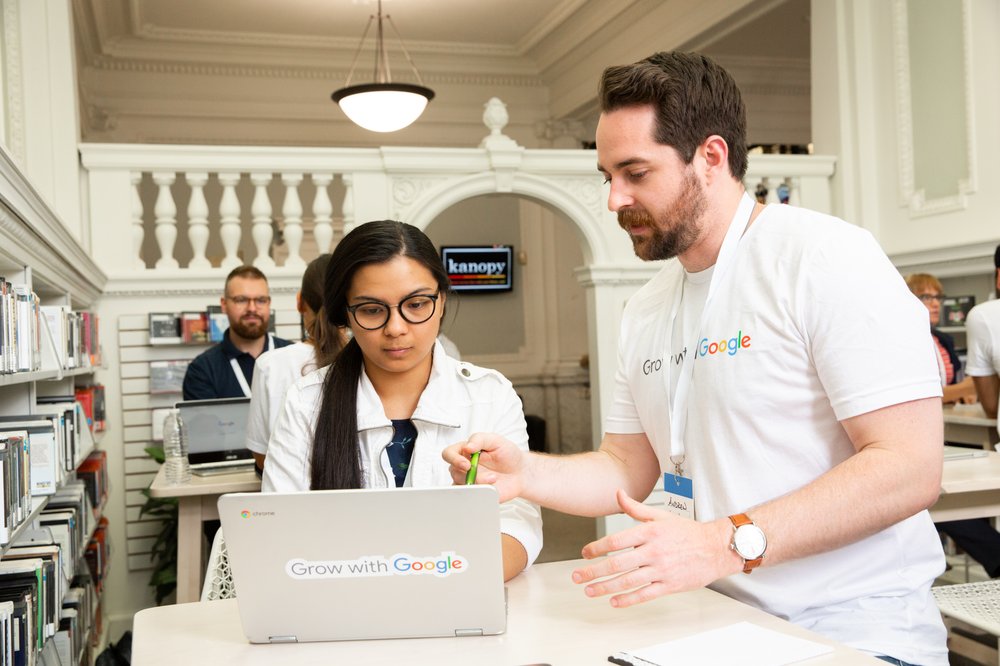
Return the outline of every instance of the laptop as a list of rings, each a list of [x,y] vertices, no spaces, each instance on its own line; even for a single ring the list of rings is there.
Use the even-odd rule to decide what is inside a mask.
[[[969,447],[949,445],[944,445],[944,452],[943,457],[944,461],[966,459],[970,458],[983,457],[987,455],[988,451],[978,447]]]
[[[236,493],[220,496],[218,507],[244,633],[251,643],[277,643],[369,639],[480,636],[504,633],[506,626],[506,605],[502,564],[498,494],[491,486],[466,486],[319,491],[274,494]]]
[[[230,398],[183,401],[176,404],[188,433],[189,461],[192,472],[202,474],[242,470],[253,465],[252,453],[245,445],[250,398]]]

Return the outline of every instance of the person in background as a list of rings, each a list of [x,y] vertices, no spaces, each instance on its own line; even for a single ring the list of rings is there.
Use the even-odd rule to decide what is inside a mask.
[[[953,338],[936,327],[940,325],[941,305],[944,297],[942,284],[935,276],[923,272],[906,276],[906,283],[911,292],[922,302],[929,312],[930,330],[934,339],[937,352],[937,359],[943,387],[943,400],[944,404],[955,403],[972,403],[976,401],[975,387],[970,376],[962,378],[962,368],[960,360],[956,352]]]
[[[341,330],[329,328],[322,314],[324,279],[331,255],[324,253],[309,263],[303,275],[301,287],[296,297],[296,306],[303,320],[304,340],[263,354],[256,361],[253,373],[253,387],[246,436],[246,445],[253,453],[259,475],[263,471],[269,438],[283,403],[285,392],[295,381],[317,368],[317,357],[333,358],[343,345]]]
[[[629,299],[622,316],[617,375],[600,449],[570,456],[528,453],[495,435],[480,433],[444,452],[456,482],[469,470],[471,454],[480,452],[477,482],[494,484],[503,499],[521,497],[564,513],[595,516],[624,512],[640,524],[586,544],[572,578],[589,598],[607,596],[620,609],[669,594],[705,586],[894,664],[947,665],[946,631],[929,587],[946,566],[940,542],[927,511],[940,495],[943,427],[940,383],[927,336],[927,315],[870,233],[854,224],[791,205],[760,205],[746,191],[746,109],[732,76],[705,55],[667,51],[603,72],[599,97],[601,112],[596,131],[597,165],[607,184],[608,204],[643,261],[671,260]],[[642,503],[658,486],[666,499],[660,507]]]
[[[979,400],[987,417],[997,418],[1000,395],[1000,340],[1000,244],[994,253],[994,283],[997,298],[975,306],[970,312],[966,319],[967,346],[968,350],[966,366],[967,374],[972,377]]]
[[[928,309],[932,334],[935,342],[935,358],[938,363],[943,389],[943,403],[953,402],[970,403],[976,400],[975,389],[971,377],[958,381],[961,368],[952,337],[934,328],[940,321],[941,304],[943,297],[943,289],[939,280],[931,274],[920,273],[907,276],[906,282],[911,291]],[[1000,576],[1000,532],[993,528],[988,519],[982,518],[935,523],[938,530],[949,536],[956,545],[982,566],[990,578]]]
[[[528,437],[521,403],[509,381],[497,372],[448,357],[437,339],[451,285],[437,251],[426,235],[414,226],[389,220],[365,223],[348,233],[337,246],[327,268],[322,312],[329,327],[347,326],[354,335],[332,363],[330,358],[317,358],[320,369],[297,381],[286,393],[285,402],[269,442],[261,491],[280,492],[324,489],[449,486],[452,480],[441,454],[444,448],[479,432],[497,432],[519,450],[528,451]],[[537,558],[542,542],[540,509],[526,500],[516,499],[501,504],[501,538],[505,580],[517,574]]]
[[[199,355],[190,363],[184,377],[182,389],[184,400],[193,400],[238,397],[250,397],[255,360],[266,351],[286,346],[292,343],[268,333],[271,299],[266,276],[254,266],[240,266],[230,272],[226,279],[220,306],[230,322],[222,341]]]

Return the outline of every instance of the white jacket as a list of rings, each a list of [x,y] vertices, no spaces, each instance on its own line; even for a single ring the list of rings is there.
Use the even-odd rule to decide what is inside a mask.
[[[498,372],[456,360],[446,355],[440,343],[435,343],[431,375],[411,418],[418,433],[405,485],[416,487],[434,487],[452,485],[452,480],[441,454],[446,447],[466,439],[476,432],[498,433],[527,451],[527,432],[521,402],[509,381]],[[304,376],[290,388],[268,444],[262,487],[262,492],[288,492],[309,490],[311,474],[311,450],[327,367]],[[395,483],[386,451],[394,430],[366,373],[362,370],[358,385],[357,416],[364,488],[394,487]],[[518,540],[527,552],[529,565],[535,560],[542,546],[542,525],[539,507],[523,499],[516,499],[501,504],[501,532]]]

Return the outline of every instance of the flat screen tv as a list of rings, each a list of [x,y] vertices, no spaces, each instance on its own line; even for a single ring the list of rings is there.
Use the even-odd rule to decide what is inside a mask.
[[[453,289],[458,292],[503,292],[512,291],[513,246],[498,245],[496,246],[446,246],[441,248],[442,259]]]

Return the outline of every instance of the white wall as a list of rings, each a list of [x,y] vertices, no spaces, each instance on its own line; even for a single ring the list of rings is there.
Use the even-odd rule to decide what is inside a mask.
[[[952,94],[933,119],[944,128],[967,125],[968,143],[935,145],[925,131],[914,138],[907,117],[914,118],[914,126],[927,127],[929,122],[924,108],[908,113],[909,100],[928,95],[928,70],[905,56],[900,46],[908,44],[912,28],[900,17],[918,17],[928,6],[917,1],[869,2],[862,0],[813,0],[813,127],[816,152],[840,155],[836,184],[840,194],[837,214],[872,231],[902,272],[925,271],[944,275],[983,275],[992,272],[993,248],[1000,238],[996,212],[1000,206],[1000,190],[992,185],[1000,180],[1000,164],[992,158],[1000,146],[1000,87],[996,76],[1000,63],[1000,48],[995,37],[1000,26],[1000,6],[992,0],[966,0],[930,5],[935,11],[951,13],[949,23],[964,27],[960,46],[953,40],[932,40],[919,43],[920,56],[952,71],[952,76],[965,77],[960,87],[952,80],[948,90],[965,89],[964,99]],[[969,190],[951,202],[931,201],[935,191],[956,191]],[[956,164],[970,164],[968,183],[955,183]],[[919,201],[922,183],[929,200]],[[942,183],[925,181],[938,176]]]

